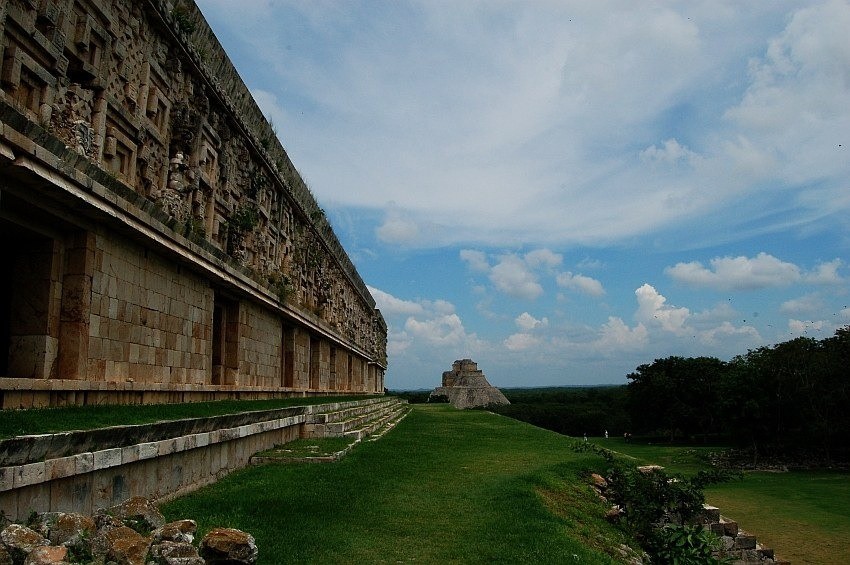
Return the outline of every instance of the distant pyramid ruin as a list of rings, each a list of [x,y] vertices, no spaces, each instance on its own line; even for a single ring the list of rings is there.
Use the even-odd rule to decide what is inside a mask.
[[[435,388],[430,395],[429,402],[445,395],[452,405],[459,409],[463,409],[496,404],[511,404],[500,390],[489,383],[482,371],[478,369],[477,364],[470,359],[463,359],[454,361],[451,371],[447,371],[442,374],[442,386]]]

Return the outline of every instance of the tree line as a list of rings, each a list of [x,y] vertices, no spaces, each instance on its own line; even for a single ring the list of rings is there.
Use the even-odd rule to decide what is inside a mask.
[[[502,389],[512,405],[486,407],[495,412],[573,437],[625,434],[669,441],[722,443],[747,448],[755,459],[762,455],[807,454],[829,464],[836,455],[850,459],[850,328],[845,326],[826,339],[801,337],[775,345],[758,348],[727,361],[712,357],[687,357],[672,356],[641,365],[628,375],[629,385],[601,387],[570,387],[527,389]]]
[[[633,429],[639,433],[665,434],[669,439],[718,437],[749,446],[755,454],[769,452],[816,451],[828,461],[838,451],[845,449],[850,439],[850,326],[837,330],[833,336],[819,340],[803,336],[775,345],[751,350],[726,362],[710,357],[685,358],[670,357],[642,365],[629,375],[627,402]]]

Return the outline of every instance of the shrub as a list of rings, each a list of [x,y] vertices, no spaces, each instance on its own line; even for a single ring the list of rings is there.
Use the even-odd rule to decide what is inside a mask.
[[[707,485],[729,480],[730,474],[720,470],[701,471],[692,477],[687,478],[681,475],[669,475],[660,467],[636,467],[618,458],[613,452],[595,445],[577,441],[572,448],[576,452],[592,451],[604,458],[607,464],[605,498],[620,509],[619,526],[636,540],[656,563],[715,563],[719,561],[710,556],[717,547],[716,539],[709,532],[703,533],[702,525],[690,525],[702,514],[704,501],[703,489]],[[698,559],[699,555],[708,555],[709,559]]]

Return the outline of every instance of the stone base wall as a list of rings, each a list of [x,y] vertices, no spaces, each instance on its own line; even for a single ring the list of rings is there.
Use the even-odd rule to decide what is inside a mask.
[[[325,414],[355,412],[380,414],[398,401],[387,397],[340,403],[332,403],[154,424],[13,438],[0,441],[0,510],[8,519],[25,519],[31,512],[56,511],[89,513],[98,508],[111,506],[133,496],[141,496],[154,500],[168,499],[213,482],[234,470],[247,466],[253,454],[304,436],[313,429],[313,422],[326,419]]]

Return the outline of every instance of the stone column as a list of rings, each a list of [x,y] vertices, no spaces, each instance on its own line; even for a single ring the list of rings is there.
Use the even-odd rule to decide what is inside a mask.
[[[92,291],[92,279],[95,256],[95,235],[85,231],[78,231],[71,236],[65,254],[65,271],[63,276],[59,331],[58,377],[64,379],[86,379]]]

